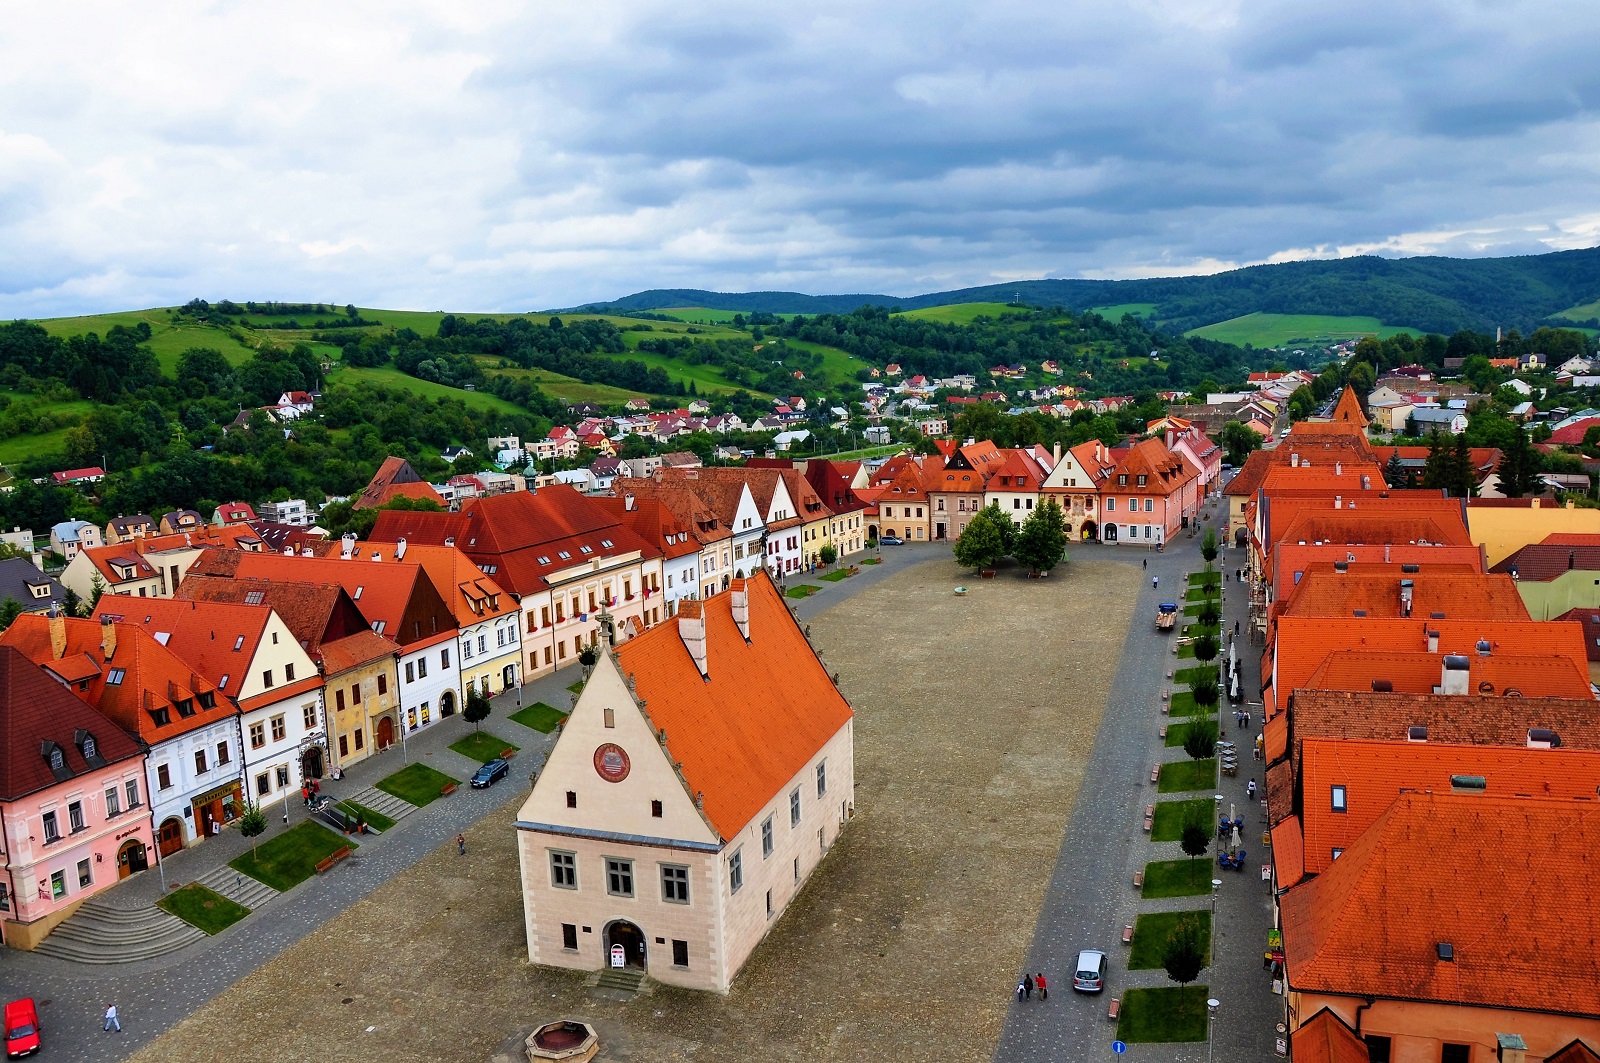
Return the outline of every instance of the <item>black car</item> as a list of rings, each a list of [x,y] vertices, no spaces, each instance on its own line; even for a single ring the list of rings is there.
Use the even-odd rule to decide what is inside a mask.
[[[486,788],[509,774],[509,763],[502,759],[496,759],[485,763],[479,767],[472,777],[470,784],[472,788]]]

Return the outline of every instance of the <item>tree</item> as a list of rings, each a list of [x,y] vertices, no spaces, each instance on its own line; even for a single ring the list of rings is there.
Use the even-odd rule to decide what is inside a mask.
[[[1392,452],[1385,466],[1385,481],[1390,488],[1397,488],[1410,485],[1409,484],[1397,446]]]
[[[1450,457],[1445,439],[1435,428],[1429,433],[1428,440],[1429,453],[1425,461],[1421,482],[1422,488],[1432,490],[1443,489],[1449,487],[1450,469]]]
[[[1536,488],[1538,476],[1538,460],[1528,440],[1527,434],[1519,427],[1503,452],[1497,471],[1499,478],[1499,491],[1507,497],[1519,498]]]
[[[1219,552],[1217,535],[1214,527],[1207,526],[1203,533],[1201,541],[1201,552],[1205,561],[1209,563],[1215,560]]]
[[[1045,498],[1026,519],[1017,535],[1013,552],[1018,562],[1027,565],[1031,572],[1046,572],[1057,566],[1066,556],[1066,537],[1064,516],[1059,505],[1054,499]]]
[[[239,820],[239,829],[242,836],[252,840],[252,854],[255,858],[257,842],[254,840],[266,831],[268,818],[257,803],[246,803],[244,811]]]
[[[1216,626],[1220,620],[1220,614],[1214,601],[1208,599],[1203,602],[1196,618],[1201,628],[1208,628]]]
[[[836,548],[829,544],[820,548],[818,555],[820,562],[824,565],[832,565],[838,560],[838,553]]]
[[[1236,467],[1243,466],[1249,454],[1262,447],[1263,439],[1259,433],[1238,421],[1230,421],[1225,424],[1222,430],[1220,441],[1226,452],[1228,463]]]
[[[1183,851],[1191,857],[1191,866],[1194,859],[1207,854],[1212,837],[1212,833],[1207,812],[1197,807],[1191,807],[1186,813],[1181,832],[1180,840]]]
[[[87,608],[87,612],[91,613],[95,610],[105,590],[105,584],[102,578],[97,574],[91,576],[91,594]]]
[[[1458,498],[1471,498],[1475,492],[1477,484],[1468,441],[1464,435],[1457,435],[1449,463],[1450,475],[1450,496]]]
[[[974,516],[964,529],[954,545],[954,555],[958,563],[964,567],[979,570],[992,568],[1007,553],[1004,533],[989,516],[989,509],[984,509]],[[1009,524],[1009,520],[1002,515],[1000,519]]]
[[[1217,705],[1220,695],[1220,690],[1216,670],[1212,668],[1204,668],[1190,685],[1190,692],[1197,705],[1203,708],[1207,708]]]
[[[491,702],[475,687],[469,687],[463,710],[463,717],[465,721],[473,724],[475,731],[479,730],[479,726],[483,720],[487,719],[491,713]]]
[[[82,617],[84,613],[81,599],[77,592],[70,588],[65,588],[61,603],[61,607],[65,615],[72,617]]]
[[[1214,635],[1206,634],[1196,639],[1194,643],[1194,650],[1196,659],[1202,662],[1210,662],[1218,656],[1219,650],[1218,640]]]
[[[1205,956],[1198,920],[1190,916],[1180,920],[1169,937],[1163,952],[1163,966],[1171,979],[1181,985],[1187,985],[1195,981],[1205,966]]]
[[[1216,750],[1216,734],[1214,721],[1207,719],[1197,719],[1187,724],[1183,749],[1193,760],[1202,760],[1212,756]]]
[[[7,629],[23,613],[22,604],[8,594],[0,604],[0,631]]]

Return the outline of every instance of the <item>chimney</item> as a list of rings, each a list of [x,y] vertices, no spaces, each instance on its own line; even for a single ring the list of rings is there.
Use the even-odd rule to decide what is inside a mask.
[[[636,506],[636,496],[631,492],[624,495],[624,505],[625,511],[632,512]]]
[[[49,630],[52,654],[53,659],[58,660],[63,657],[67,644],[65,618],[58,603],[49,609]]]
[[[1061,447],[1059,441],[1053,445],[1053,463],[1052,467],[1059,465],[1061,458]]]
[[[341,558],[347,560],[352,559],[357,539],[355,535],[351,533],[346,533],[341,539]]]
[[[1362,475],[1361,480],[1362,490],[1370,490],[1371,485],[1370,476],[1368,475]]]
[[[1438,651],[1440,633],[1436,630],[1429,630],[1426,632],[1428,651],[1430,654],[1439,652]]]
[[[407,548],[407,542],[405,537],[399,538],[395,549],[396,559],[399,560],[403,559]]]
[[[1335,476],[1342,476],[1342,462],[1336,461],[1335,466]]]
[[[1567,565],[1567,569],[1570,571],[1574,569],[1575,561],[1575,551],[1569,550],[1569,553]]]
[[[680,637],[704,680],[709,680],[706,647],[706,626],[703,614],[703,603],[697,600],[686,600],[679,603],[678,620],[678,629]]]
[[[750,643],[749,613],[747,583],[742,579],[736,579],[730,584],[731,596],[731,612],[732,618],[746,643]]]
[[[1466,656],[1453,654],[1444,656],[1439,694],[1460,696],[1468,694],[1470,661]]]
[[[301,549],[301,556],[306,557],[310,557],[314,556],[314,551],[308,543],[303,543]]]
[[[286,545],[283,550],[283,554],[286,556],[295,556],[295,550],[292,545]]]
[[[1342,495],[1335,495],[1334,508],[1337,510],[1342,508]]]
[[[116,649],[117,639],[114,623],[109,616],[102,616],[101,620],[102,642],[103,651],[105,660],[110,661],[113,657]]]
[[[381,562],[381,552],[374,550],[370,555],[370,560],[374,562]]]
[[[1544,728],[1530,728],[1527,732],[1527,748],[1538,749],[1545,749],[1560,748],[1562,744],[1559,736],[1555,731]]]

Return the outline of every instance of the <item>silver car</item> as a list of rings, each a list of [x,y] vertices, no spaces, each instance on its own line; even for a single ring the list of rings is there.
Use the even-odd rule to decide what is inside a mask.
[[[1073,989],[1078,992],[1097,993],[1103,991],[1107,968],[1107,958],[1104,952],[1096,950],[1083,950],[1078,954],[1073,981]]]

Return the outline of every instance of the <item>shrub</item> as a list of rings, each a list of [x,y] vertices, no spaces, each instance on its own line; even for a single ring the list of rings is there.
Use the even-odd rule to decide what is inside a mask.
[[[1204,727],[1201,720],[1187,727],[1183,748],[1193,760],[1201,760],[1211,757],[1215,752],[1217,738],[1212,721],[1203,721]]]
[[[1186,917],[1177,924],[1169,938],[1163,956],[1163,965],[1170,978],[1181,985],[1187,985],[1195,980],[1204,966],[1205,957],[1202,946],[1200,929],[1196,920]]]
[[[1219,649],[1219,642],[1215,636],[1208,634],[1199,637],[1194,644],[1194,653],[1197,660],[1204,662],[1210,662],[1218,657]]]

